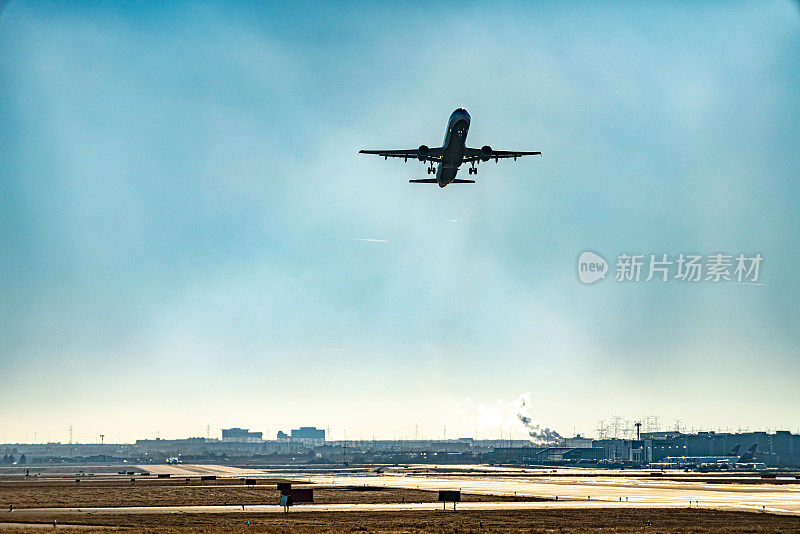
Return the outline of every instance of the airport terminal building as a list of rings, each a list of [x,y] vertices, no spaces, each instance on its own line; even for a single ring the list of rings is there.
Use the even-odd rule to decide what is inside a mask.
[[[5,463],[15,465],[23,458],[28,463],[88,462],[121,463],[160,463],[174,457],[184,462],[206,463],[235,462],[246,464],[312,463],[386,464],[405,463],[539,465],[569,465],[593,467],[668,467],[672,464],[714,462],[731,466],[739,460],[731,453],[742,454],[755,446],[753,453],[747,455],[747,465],[767,468],[800,468],[800,435],[788,431],[728,433],[704,432],[693,433],[663,432],[642,433],[639,439],[593,439],[578,436],[564,439],[549,446],[537,446],[526,440],[480,440],[469,438],[442,440],[403,440],[325,441],[325,430],[301,426],[288,434],[281,432],[277,440],[262,440],[262,433],[240,428],[223,429],[222,438],[144,439],[128,444],[111,444],[23,443],[0,445]]]

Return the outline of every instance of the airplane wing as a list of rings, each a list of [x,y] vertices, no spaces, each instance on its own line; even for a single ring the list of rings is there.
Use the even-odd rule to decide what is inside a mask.
[[[359,153],[378,155],[388,159],[389,157],[398,158],[402,158],[407,161],[409,159],[418,159],[419,155],[418,148],[413,149],[397,150],[359,150]],[[436,148],[429,148],[424,156],[424,161],[438,162],[441,160],[443,148],[441,146]]]
[[[509,158],[517,159],[519,157],[531,155],[541,155],[541,151],[515,151],[497,150],[491,149],[491,154],[486,161],[493,158],[496,162],[500,159]],[[486,155],[482,153],[482,149],[472,148],[466,148],[463,161],[467,163],[475,161],[480,161]]]

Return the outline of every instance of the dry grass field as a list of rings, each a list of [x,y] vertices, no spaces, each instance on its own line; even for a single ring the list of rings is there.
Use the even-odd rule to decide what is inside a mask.
[[[94,526],[77,532],[106,532],[111,531],[184,534],[205,533],[358,533],[363,532],[386,533],[449,533],[577,533],[581,532],[670,534],[675,533],[800,533],[800,518],[765,514],[682,509],[678,510],[627,509],[476,511],[441,512],[331,512],[309,513],[297,509],[288,514],[206,514],[67,516],[57,519],[60,524],[78,524]],[[31,532],[30,527],[3,527],[0,522],[0,532]]]
[[[0,481],[0,510],[7,510],[11,504],[16,508],[67,507],[72,508],[140,506],[177,506],[278,504],[279,495],[275,480],[259,480],[256,486],[246,486],[239,480],[218,480],[211,483],[192,480],[188,483],[172,479],[166,480],[151,479],[134,482],[115,480],[82,480],[78,484],[71,480],[39,480],[6,482]],[[295,484],[294,488],[313,487],[315,504],[357,503],[362,504],[407,503],[431,503],[437,501],[437,491],[413,490],[364,486],[350,486],[300,485]],[[536,498],[464,494],[461,498],[465,501],[532,501]]]

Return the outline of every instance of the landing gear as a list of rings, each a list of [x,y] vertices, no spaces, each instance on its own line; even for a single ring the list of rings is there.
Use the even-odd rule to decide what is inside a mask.
[[[435,174],[435,168],[433,166],[429,166],[427,170],[428,174]]]
[[[468,173],[471,175],[473,174],[477,175],[477,168],[473,166],[468,169]]]

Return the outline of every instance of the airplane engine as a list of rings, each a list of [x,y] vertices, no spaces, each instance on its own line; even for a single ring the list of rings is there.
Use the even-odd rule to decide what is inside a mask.
[[[480,149],[481,154],[480,156],[482,161],[486,162],[487,161],[491,158],[493,152],[491,147],[487,145],[485,145]]]
[[[429,147],[425,145],[420,145],[417,151],[417,156],[420,161],[425,161],[425,159],[429,151]]]

